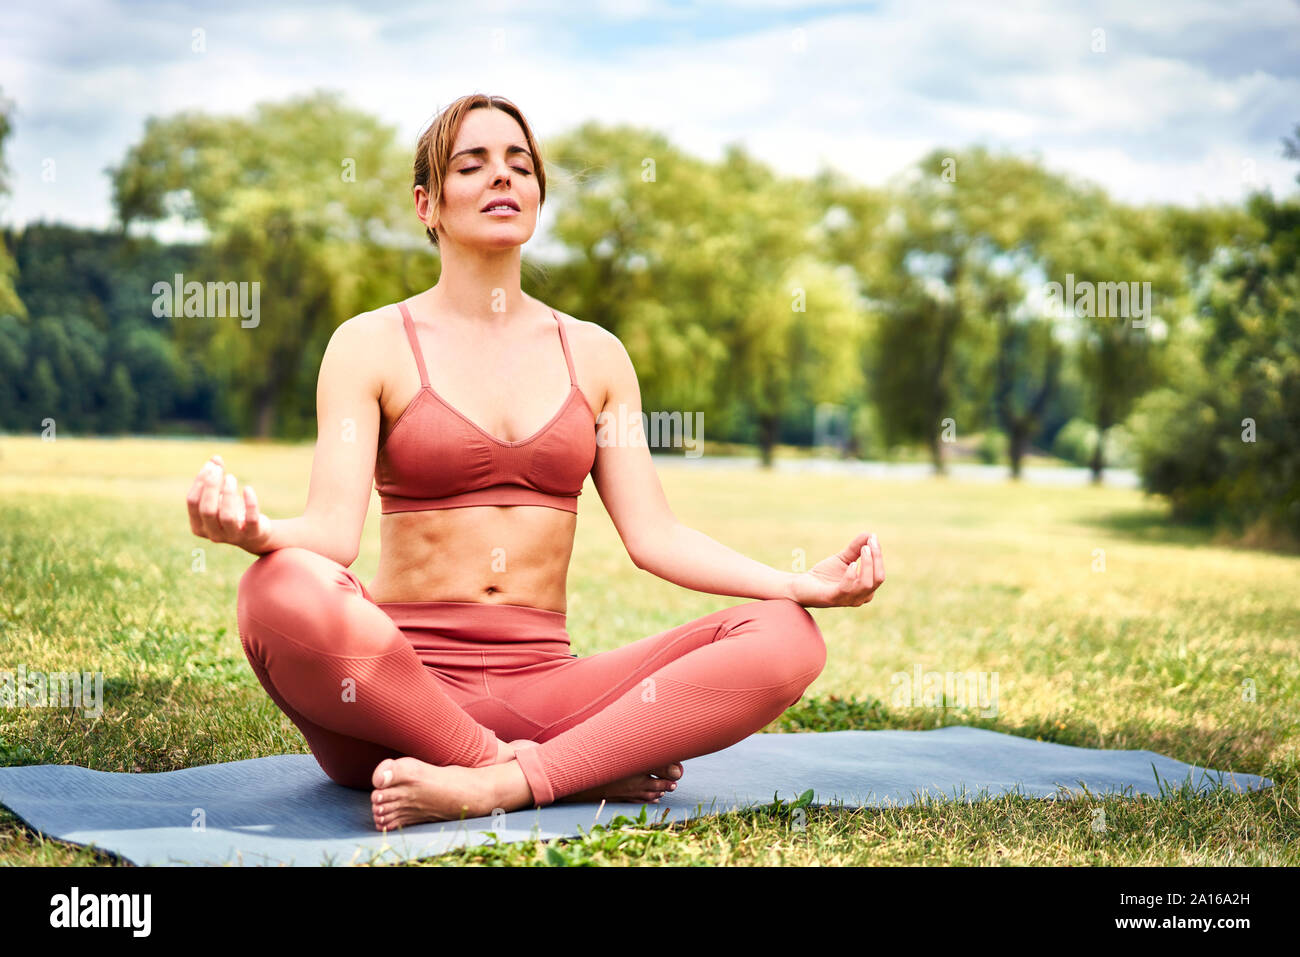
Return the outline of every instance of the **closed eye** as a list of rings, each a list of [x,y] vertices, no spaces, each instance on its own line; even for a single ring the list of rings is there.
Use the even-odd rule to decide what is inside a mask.
[[[481,166],[472,166],[470,167],[465,167],[458,171],[463,174],[473,172],[481,168]],[[517,167],[511,167],[525,175],[532,175],[528,169]]]

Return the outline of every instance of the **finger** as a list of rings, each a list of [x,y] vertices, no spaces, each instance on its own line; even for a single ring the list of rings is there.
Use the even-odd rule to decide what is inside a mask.
[[[187,494],[187,500],[192,498],[197,502],[198,495],[201,493],[208,464],[204,462],[204,465],[198,470]]]
[[[878,539],[873,533],[870,540],[870,547],[873,560],[874,586],[878,588],[881,583],[885,580],[885,571],[881,549]]]
[[[243,495],[240,492],[236,483],[234,497],[234,505],[236,514],[237,526],[242,531],[247,528],[247,512]]]
[[[856,582],[856,587],[860,591],[866,587],[866,582],[871,579],[870,565],[871,561],[871,555],[869,550],[866,545],[863,545],[860,552],[858,563],[858,570]]]
[[[866,532],[862,532],[857,535],[837,556],[847,564],[858,559],[863,546],[867,544],[868,537],[872,533]]]
[[[259,509],[255,493],[251,485],[245,485],[243,499],[246,518],[246,527],[252,528],[256,534],[261,535],[264,531],[264,517]]]
[[[855,590],[859,562],[856,560],[847,565],[840,584],[841,589],[845,591],[851,591]]]
[[[242,529],[240,521],[238,505],[238,486],[235,476],[230,473],[226,473],[223,479],[220,495],[220,503],[218,515],[218,520],[224,532],[229,535],[237,535]]]
[[[209,462],[204,468],[204,488],[200,497],[199,510],[204,536],[214,541],[220,541],[221,529],[217,517],[220,501],[221,483],[223,475],[223,468]]]
[[[202,534],[203,527],[199,509],[199,505],[206,483],[204,478],[206,466],[206,462],[204,468],[200,469],[189,489],[186,496],[187,510],[190,519],[191,531],[195,534]]]
[[[874,586],[874,575],[872,554],[868,546],[863,545],[858,585],[859,604],[869,603],[873,596]]]

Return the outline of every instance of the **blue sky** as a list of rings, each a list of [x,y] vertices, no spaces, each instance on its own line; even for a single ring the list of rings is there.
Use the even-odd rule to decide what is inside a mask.
[[[248,2],[198,3],[19,0],[0,7],[0,90],[16,105],[6,154],[13,192],[0,207],[0,221],[15,225],[42,218],[105,227],[113,218],[105,166],[118,162],[150,116],[186,109],[244,113],[253,103],[327,86],[394,126],[412,147],[419,130],[439,108],[468,91],[501,93],[521,105],[542,141],[589,120],[656,127],[686,151],[711,159],[736,140],[782,172],[803,175],[830,164],[863,183],[882,184],[931,148],[977,143],[1039,156],[1049,167],[1099,182],[1122,200],[1194,203],[1238,199],[1253,185],[1291,193],[1300,164],[1282,159],[1280,139],[1300,124],[1300,5],[1292,0],[1149,2],[794,3],[771,0],[697,3],[631,0],[593,2]],[[194,29],[203,30],[206,52],[191,50]]]

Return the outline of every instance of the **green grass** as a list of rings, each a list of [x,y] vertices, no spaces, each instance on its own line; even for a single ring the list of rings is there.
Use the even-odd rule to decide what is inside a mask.
[[[1079,746],[1153,750],[1196,765],[1267,775],[1277,786],[1257,793],[1045,801],[1006,796],[975,803],[934,801],[898,808],[815,808],[788,801],[684,824],[656,824],[662,809],[594,829],[581,839],[465,848],[417,864],[942,864],[1297,865],[1300,861],[1300,662],[1293,643],[1300,623],[1300,558],[1215,545],[1206,534],[1167,526],[1161,505],[1132,490],[890,481],[819,475],[664,468],[659,473],[679,519],[771,567],[810,566],[867,528],[879,533],[889,578],[872,604],[856,609],[811,609],[829,643],[829,663],[798,705],[765,730],[787,732],[969,725]],[[297,730],[266,696],[244,659],[234,621],[236,585],[252,556],[190,535],[183,497],[200,463],[219,449],[241,482],[252,482],[270,515],[296,515],[304,504],[312,445],[136,440],[0,438],[0,669],[104,672],[104,713],[96,720],[68,708],[0,708],[0,764],[65,763],[112,771],[152,772],[308,749]],[[569,589],[569,630],[578,654],[610,649],[744,599],[691,592],[634,568],[589,481],[583,496]],[[997,714],[895,700],[891,676],[919,665],[923,671],[998,673]],[[43,839],[0,809],[0,864],[114,864],[106,854]],[[372,578],[379,553],[374,503],[355,570],[365,582]],[[205,568],[192,570],[201,547]]]

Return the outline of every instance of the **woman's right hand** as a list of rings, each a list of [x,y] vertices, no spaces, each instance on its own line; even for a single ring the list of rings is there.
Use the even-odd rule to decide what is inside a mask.
[[[259,510],[256,497],[251,486],[245,485],[241,496],[234,474],[226,473],[221,455],[214,455],[200,470],[186,497],[192,532],[213,542],[233,544],[258,556],[271,549],[271,528],[273,521]]]

